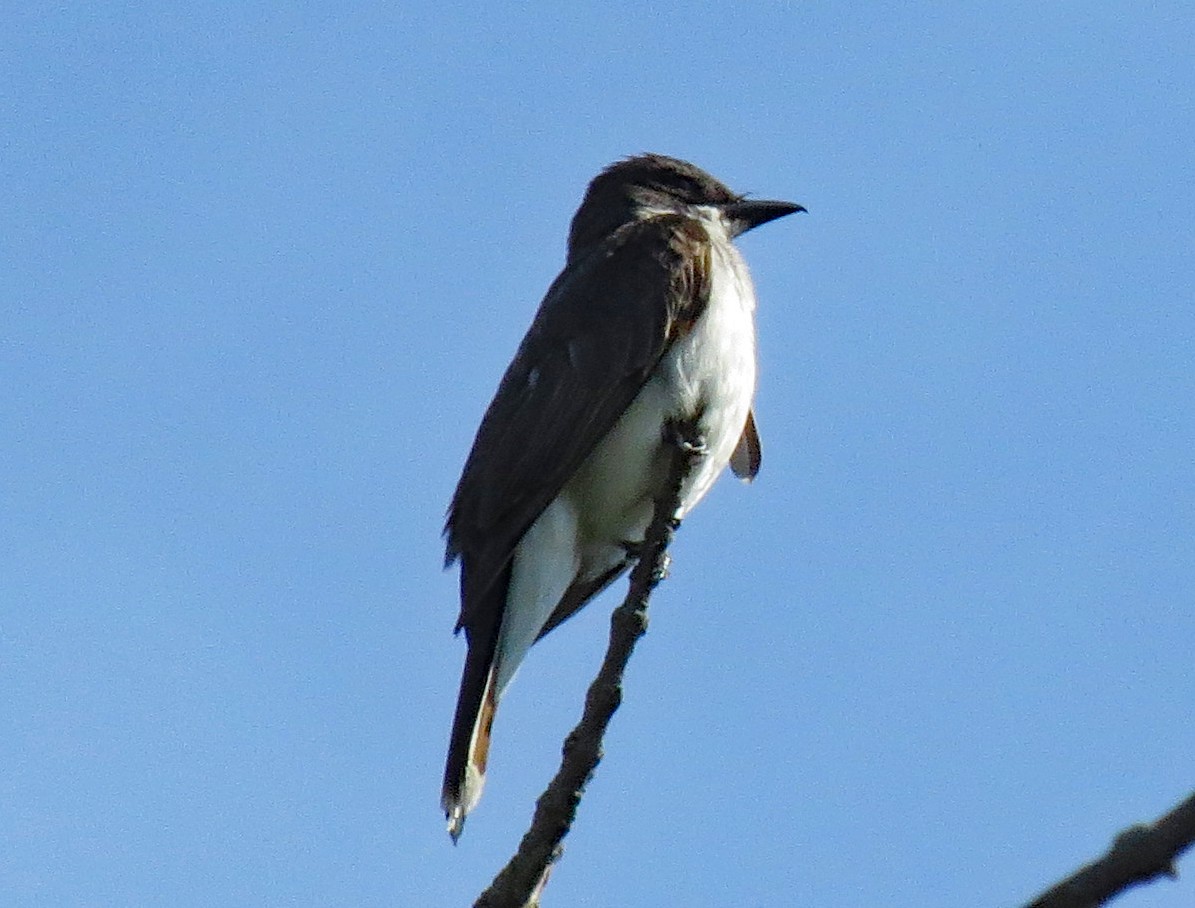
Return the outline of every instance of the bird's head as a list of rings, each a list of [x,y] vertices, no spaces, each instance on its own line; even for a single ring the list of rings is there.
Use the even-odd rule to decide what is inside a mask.
[[[658,154],[645,154],[627,158],[610,165],[592,180],[572,222],[569,237],[569,258],[591,247],[628,222],[665,213],[682,213],[701,207],[715,208],[722,214],[730,237],[736,236],[773,219],[805,209],[801,206],[790,202],[748,199],[734,192],[707,172],[686,161]]]

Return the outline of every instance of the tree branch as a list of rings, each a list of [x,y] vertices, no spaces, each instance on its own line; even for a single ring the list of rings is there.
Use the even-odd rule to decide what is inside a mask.
[[[667,494],[655,502],[654,514],[630,580],[629,591],[623,603],[612,614],[609,646],[598,674],[588,689],[581,719],[565,740],[560,768],[536,804],[533,819],[515,854],[474,904],[474,908],[536,908],[552,868],[563,852],[563,841],[570,830],[585,789],[601,759],[603,736],[622,699],[622,678],[638,639],[646,632],[648,603],[651,593],[667,573],[667,550],[677,529],[681,487],[704,448],[693,423],[671,425],[668,434],[673,442]],[[1133,826],[1118,834],[1108,852],[1027,904],[1024,908],[1096,908],[1131,886],[1164,876],[1176,878],[1175,859],[1195,843],[1195,793],[1153,824]]]
[[[586,786],[602,756],[602,741],[607,727],[622,699],[622,678],[637,641],[646,631],[648,602],[651,593],[668,571],[667,549],[677,529],[681,487],[704,448],[693,423],[671,425],[666,434],[673,445],[667,493],[655,503],[654,515],[630,579],[629,591],[623,603],[612,613],[609,645],[599,673],[588,689],[582,718],[563,743],[561,767],[537,802],[532,822],[513,857],[476,901],[473,908],[520,908],[536,906],[553,866],[563,852],[563,840],[569,831]]]
[[[1105,855],[1056,885],[1029,904],[1025,908],[1095,908],[1131,886],[1148,882],[1160,876],[1177,877],[1174,860],[1195,842],[1195,792],[1190,797],[1153,824],[1132,826],[1117,835],[1110,849]]]

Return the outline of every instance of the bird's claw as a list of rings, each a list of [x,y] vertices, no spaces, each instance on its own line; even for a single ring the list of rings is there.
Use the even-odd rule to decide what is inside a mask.
[[[658,567],[653,573],[652,577],[653,581],[657,583],[661,582],[667,578],[669,574],[672,560],[668,553],[662,553]]]
[[[707,441],[705,437],[692,422],[682,422],[678,420],[671,420],[665,424],[663,433],[665,440],[685,453],[691,455],[705,455],[708,451]]]

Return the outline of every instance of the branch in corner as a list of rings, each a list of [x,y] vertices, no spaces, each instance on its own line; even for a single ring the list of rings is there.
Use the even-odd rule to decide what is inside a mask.
[[[1133,885],[1149,882],[1163,876],[1174,878],[1177,874],[1174,863],[1178,856],[1195,842],[1195,792],[1174,809],[1152,824],[1133,826],[1119,834],[1107,854],[1056,885],[1029,904],[1025,908],[1095,908]]]
[[[666,574],[668,562],[667,550],[677,529],[681,487],[704,449],[694,423],[671,424],[665,436],[671,441],[672,458],[666,495],[657,501],[639,558],[631,574],[629,590],[624,602],[612,613],[609,645],[599,673],[588,689],[582,719],[564,741],[561,766],[553,780],[538,800],[532,822],[513,857],[476,901],[473,908],[523,908],[537,905],[552,868],[563,852],[563,840],[571,827],[586,786],[602,756],[602,741],[609,723],[621,701],[623,675],[638,639],[646,632],[648,603],[651,593]]]

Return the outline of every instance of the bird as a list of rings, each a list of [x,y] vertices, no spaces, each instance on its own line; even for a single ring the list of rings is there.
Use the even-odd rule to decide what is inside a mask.
[[[445,569],[460,562],[460,610],[455,632],[465,631],[467,650],[449,742],[441,801],[454,844],[482,794],[496,708],[531,646],[579,610],[633,564],[666,481],[671,427],[686,419],[696,425],[699,456],[681,488],[678,521],[704,496],[727,464],[738,478],[751,481],[761,466],[761,445],[752,408],[756,382],[755,293],[746,263],[732,241],[748,230],[805,208],[792,202],[746,198],[688,161],[658,154],[639,154],[612,163],[591,181],[570,225],[565,264],[544,297],[484,415],[447,512]]]

